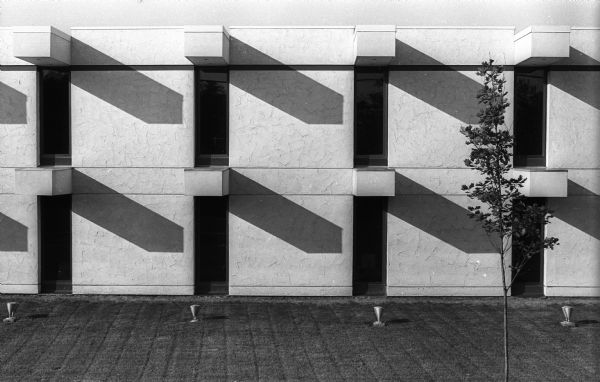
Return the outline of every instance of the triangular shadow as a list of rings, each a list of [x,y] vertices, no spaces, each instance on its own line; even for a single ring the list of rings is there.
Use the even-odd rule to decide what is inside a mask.
[[[27,124],[27,115],[26,108],[27,96],[24,94],[4,83],[0,82],[0,124]]]
[[[28,227],[11,218],[4,214],[0,213],[0,251],[13,252],[24,252],[28,251],[28,240],[27,236],[28,232]]]

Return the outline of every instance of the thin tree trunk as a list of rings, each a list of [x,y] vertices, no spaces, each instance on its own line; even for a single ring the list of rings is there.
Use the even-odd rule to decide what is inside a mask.
[[[504,287],[504,320],[503,324],[504,332],[504,363],[505,365],[504,370],[505,378],[505,382],[509,382],[509,361],[508,338],[508,301],[507,296],[508,290]]]

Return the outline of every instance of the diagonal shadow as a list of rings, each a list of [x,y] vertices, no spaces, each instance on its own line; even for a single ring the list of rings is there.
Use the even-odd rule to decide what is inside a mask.
[[[28,228],[24,225],[13,219],[1,213],[0,214],[0,251],[14,252],[24,252],[28,251],[28,237],[27,239]]]
[[[558,206],[553,211],[553,215],[557,218],[600,241],[600,195],[597,194],[573,181],[568,180],[568,198],[555,198],[553,205]],[[577,202],[579,198],[569,198],[572,196],[580,196],[585,197],[585,204],[580,206]]]
[[[231,37],[232,51],[243,56],[245,62],[255,62],[263,66],[267,65],[276,66],[276,68],[269,67],[269,71],[261,70],[259,78],[247,75],[230,77],[231,84],[294,117],[308,124],[343,124],[343,96],[307,76],[300,73],[290,66],[285,65],[269,56],[235,38]],[[268,84],[261,84],[262,81],[268,81]]]
[[[9,86],[4,83],[0,82],[0,124],[27,124],[26,106],[27,96],[24,94]]]
[[[591,75],[596,77],[585,82],[585,86],[581,86],[581,82],[563,81],[559,84],[552,84],[563,91],[595,108],[595,109],[600,110],[600,89],[597,84],[600,79],[600,62],[580,51],[570,46],[570,57],[559,62],[568,62],[569,64],[593,66],[592,70],[588,70],[580,72],[580,75]],[[572,70],[576,68],[562,67]]]
[[[72,208],[74,213],[94,223],[132,243],[150,252],[183,252],[183,227],[130,199],[86,175],[74,169],[72,177],[74,194],[80,194],[72,200]]]
[[[149,124],[181,124],[183,120],[182,114],[183,96],[166,86],[133,69],[99,51],[77,39],[72,39],[72,51],[74,62],[95,66],[102,65],[107,67],[92,71],[87,67],[84,75],[72,76],[72,84]]]
[[[466,124],[474,124],[478,123],[477,113],[481,107],[473,101],[482,85],[478,82],[456,71],[454,67],[445,65],[431,57],[399,40],[396,40],[396,56],[402,58],[403,64],[416,66],[393,68],[401,74],[405,71],[409,71],[408,76],[390,76],[390,84]]]
[[[340,253],[342,249],[342,228],[301,206],[291,201],[254,181],[235,171],[230,169],[230,195],[256,195],[255,203],[250,203],[246,200],[240,200],[240,198],[230,198],[229,212],[236,216],[301,250],[307,253]]]
[[[396,209],[387,208],[389,213],[411,225],[466,253],[491,253],[496,251],[486,233],[477,222],[467,216],[468,210],[437,194],[433,191],[400,174],[395,173],[396,195],[411,194],[415,196],[410,198],[410,205],[404,204],[408,208]]]

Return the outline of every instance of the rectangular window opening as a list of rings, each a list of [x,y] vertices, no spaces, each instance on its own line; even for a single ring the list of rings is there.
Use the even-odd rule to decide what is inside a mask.
[[[511,289],[512,295],[531,296],[541,296],[544,294],[543,289],[543,266],[544,258],[543,256],[544,250],[542,246],[538,250],[519,273]],[[541,206],[546,206],[546,198],[526,198],[526,203],[530,205],[535,204]],[[517,260],[521,257],[520,249],[518,245],[513,245],[512,266],[516,265]],[[539,221],[541,238],[542,240],[545,234],[543,221]],[[513,278],[515,273],[513,270]]]
[[[515,68],[515,83],[514,138],[514,167],[545,167],[546,163],[546,100],[547,70],[536,68]]]
[[[39,74],[40,94],[39,98],[40,126],[40,165],[71,165],[70,118],[70,69],[58,67],[56,68],[39,68]]]
[[[228,200],[227,196],[221,197],[194,197],[195,212],[194,216],[195,238],[195,294],[228,294],[228,259],[227,238]]]
[[[61,196],[39,196],[40,235],[41,279],[41,293],[72,293],[71,242],[71,195],[63,195]]]
[[[355,156],[355,167],[362,166],[387,166],[387,90],[388,74],[386,68],[355,68],[355,74],[354,120],[355,130],[354,138]]]
[[[195,69],[195,148],[196,152],[195,159],[195,167],[215,165],[228,166],[228,71],[227,67],[203,67]]]
[[[387,197],[354,197],[354,240],[353,263],[353,295],[386,295],[386,261],[387,201]]]

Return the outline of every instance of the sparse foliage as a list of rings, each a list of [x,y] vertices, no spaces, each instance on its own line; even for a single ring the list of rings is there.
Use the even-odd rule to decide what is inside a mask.
[[[556,237],[544,237],[542,230],[552,216],[550,211],[543,205],[527,203],[520,190],[526,180],[523,176],[512,177],[512,152],[514,140],[510,130],[505,124],[505,112],[509,106],[502,66],[494,65],[491,59],[478,70],[477,75],[483,77],[483,86],[477,95],[478,103],[483,106],[478,113],[479,124],[474,126],[470,125],[461,127],[461,132],[467,139],[466,144],[471,147],[470,155],[464,162],[466,166],[480,173],[483,177],[482,181],[461,186],[470,198],[479,201],[478,205],[468,207],[468,215],[479,222],[490,237],[500,256],[504,300],[504,339],[505,361],[505,380],[508,381],[509,373],[508,330],[508,303],[507,296],[518,275],[533,255],[543,249],[551,249],[559,243]],[[512,259],[512,265],[507,266],[510,262],[511,254],[517,257]],[[520,250],[512,251],[513,247]]]

